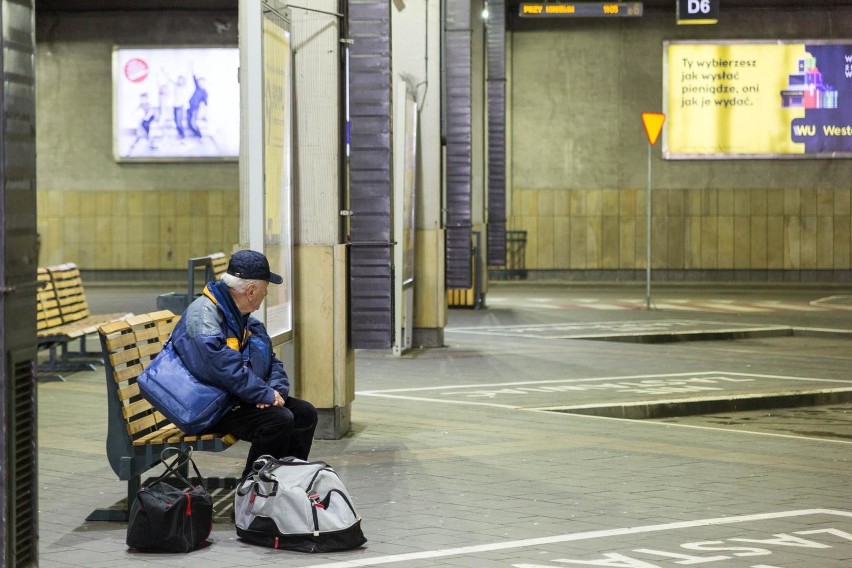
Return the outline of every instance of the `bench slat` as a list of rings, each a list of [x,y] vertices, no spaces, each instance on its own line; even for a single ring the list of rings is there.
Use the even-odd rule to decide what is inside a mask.
[[[140,360],[139,349],[131,344],[123,350],[113,352],[109,355],[109,359],[112,365],[117,368],[115,373],[123,372],[125,369],[118,369],[118,367],[123,367],[128,368],[141,363]],[[142,371],[141,367],[137,370],[137,374]]]
[[[89,309],[83,288],[81,275],[75,263],[66,263],[61,265],[53,266],[47,268],[52,280],[62,315],[63,323],[69,323],[85,319],[90,315]]]
[[[66,323],[64,327],[84,335],[92,334],[98,331],[99,326],[128,316],[128,313],[111,313],[107,314],[90,315],[80,319]],[[63,318],[65,316],[63,311]]]
[[[105,336],[109,336],[115,333],[130,328],[126,321],[121,320],[107,323],[100,326],[99,332]]]
[[[160,352],[162,350],[163,344],[159,342],[155,342],[153,343],[149,343],[141,344],[138,349],[139,357],[141,358],[145,358],[149,360],[153,360]]]
[[[147,429],[157,426],[157,421],[155,416],[152,414],[144,417],[135,419],[127,422],[127,429],[132,439],[135,435]]]
[[[147,437],[147,443],[158,444],[180,442],[185,434],[171,424],[172,428],[162,428],[152,435]]]
[[[134,440],[133,445],[138,446],[162,444],[173,444],[182,442],[191,443],[201,441],[210,442],[220,439],[227,448],[235,443],[239,440],[234,436],[229,434],[225,435],[213,433],[198,435],[187,435],[182,432],[171,424],[160,430],[140,439]]]
[[[135,439],[133,442],[134,445],[142,445],[162,443],[161,440],[175,433],[181,433],[179,429],[174,425],[168,422],[167,424],[145,435]]]
[[[134,385],[136,377],[141,373],[144,367],[141,363],[121,370],[115,370],[113,380],[118,384],[123,384],[131,381]]]
[[[57,298],[49,273],[46,268],[38,267],[37,272],[38,291],[37,292],[37,329],[39,332],[49,328],[58,326],[62,324],[61,315]]]
[[[119,402],[123,402],[133,398],[133,397],[140,396],[141,394],[138,384],[134,382],[124,387],[121,387],[116,390],[118,397]]]
[[[145,398],[141,398],[122,407],[122,412],[125,419],[129,419],[153,408],[151,404]]]

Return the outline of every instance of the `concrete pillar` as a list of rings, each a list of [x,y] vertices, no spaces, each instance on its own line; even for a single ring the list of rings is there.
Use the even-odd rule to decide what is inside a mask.
[[[294,111],[296,127],[294,141],[294,357],[299,396],[313,403],[321,413],[316,438],[337,440],[349,431],[351,403],[354,397],[354,352],[348,338],[347,252],[342,242],[340,211],[344,209],[341,170],[343,132],[340,120],[342,71],[340,61],[342,22],[335,14],[339,8],[337,0],[312,0],[309,11],[293,6],[290,11],[294,59]]]
[[[443,168],[441,134],[441,0],[400,1],[392,4],[392,42],[394,87],[403,79],[415,86],[419,115],[419,124],[417,176],[417,194],[415,208],[415,283],[413,347],[439,347],[444,345],[444,330],[447,319],[447,304],[444,273],[445,259],[445,244],[443,216]]]

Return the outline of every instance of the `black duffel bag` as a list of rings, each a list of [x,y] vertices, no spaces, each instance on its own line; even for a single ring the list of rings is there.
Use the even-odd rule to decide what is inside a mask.
[[[138,492],[130,510],[126,541],[129,547],[144,551],[169,552],[190,552],[207,539],[212,529],[213,501],[203,484],[202,477],[191,456],[192,447],[185,451],[171,447],[162,450],[161,459],[166,468],[165,472]],[[187,464],[191,464],[199,481],[199,485],[194,487],[181,471]],[[176,487],[165,481],[166,476],[173,478],[182,485]],[[171,463],[166,462],[169,451],[177,454]]]

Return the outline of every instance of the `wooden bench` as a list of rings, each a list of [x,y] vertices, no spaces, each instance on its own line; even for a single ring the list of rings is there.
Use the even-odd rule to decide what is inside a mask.
[[[120,480],[127,481],[127,501],[123,506],[95,510],[86,520],[127,521],[129,507],[141,486],[141,475],[160,462],[161,450],[171,446],[182,448],[192,446],[195,451],[223,451],[238,441],[234,436],[212,434],[186,435],[142,397],[136,379],[160,351],[180,317],[167,310],[127,317],[123,320],[101,325],[98,329],[104,357],[107,392],[108,426],[106,449],[108,461]],[[208,488],[236,487],[237,480],[232,478],[205,478]]]
[[[199,294],[196,288],[196,275],[198,270],[203,270],[204,274],[202,284],[217,280],[226,272],[229,261],[229,257],[222,252],[217,252],[205,256],[189,258],[187,266],[187,293],[174,292],[160,295],[157,300],[157,308],[161,310],[167,309],[176,313],[182,313]]]
[[[89,352],[86,348],[86,336],[96,333],[98,325],[123,318],[133,314],[125,313],[94,314],[90,312],[85,294],[79,269],[73,262],[60,265],[37,268],[39,287],[37,294],[37,339],[39,347],[49,349],[49,359],[39,365],[39,380],[65,380],[60,372],[90,369],[101,362],[100,352]],[[79,341],[79,351],[75,353],[68,352],[68,345],[74,340]],[[61,354],[57,356],[57,349],[61,349]]]

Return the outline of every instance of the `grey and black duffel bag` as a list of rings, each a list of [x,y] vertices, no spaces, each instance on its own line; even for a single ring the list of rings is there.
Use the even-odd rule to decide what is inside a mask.
[[[270,456],[263,456],[254,463],[254,472],[240,483],[235,496],[235,521],[237,535],[246,542],[274,548],[306,552],[331,552],[359,547],[367,541],[360,527],[361,518],[355,511],[348,493],[335,471],[325,462],[308,462],[294,458],[276,459]]]

